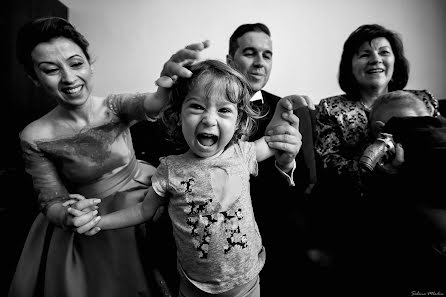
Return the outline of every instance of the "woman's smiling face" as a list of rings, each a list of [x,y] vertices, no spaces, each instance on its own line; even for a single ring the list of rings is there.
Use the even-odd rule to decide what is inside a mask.
[[[388,40],[383,37],[379,37],[368,42],[364,42],[359,48],[357,52],[352,59],[352,71],[354,76],[360,87],[359,89],[372,88],[376,88],[387,91],[388,84],[392,78],[394,70],[395,57],[393,53],[392,48]]]
[[[59,104],[66,106],[78,106],[84,104],[88,99],[91,93],[93,84],[92,81],[92,71],[90,63],[79,46],[69,39],[62,37],[58,37],[49,41],[38,44],[33,50],[31,54],[37,79],[33,81],[45,90],[50,95],[56,99]]]

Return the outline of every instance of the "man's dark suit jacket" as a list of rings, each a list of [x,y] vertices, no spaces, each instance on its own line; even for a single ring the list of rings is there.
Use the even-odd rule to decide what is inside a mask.
[[[263,244],[266,250],[266,263],[260,274],[261,296],[290,296],[297,291],[301,293],[306,290],[301,286],[305,283],[304,277],[308,274],[307,268],[309,264],[305,255],[305,246],[307,242],[306,196],[304,192],[309,182],[309,173],[301,150],[296,158],[296,168],[293,175],[295,186],[291,187],[275,166],[275,158],[272,157],[259,163],[258,177],[251,177],[251,196],[255,216],[262,238]],[[263,101],[262,110],[268,112],[266,116],[258,121],[259,126],[255,134],[250,137],[251,141],[258,139],[264,135],[266,127],[274,114],[275,109],[280,97],[262,90]],[[296,279],[299,275],[300,280],[297,284]]]
[[[259,173],[257,177],[251,177],[251,195],[255,216],[266,251],[266,263],[260,275],[262,296],[282,296],[275,294],[295,292],[296,286],[295,282],[297,275],[305,274],[305,258],[304,251],[306,240],[305,197],[303,193],[308,183],[308,170],[301,151],[296,158],[297,164],[294,174],[295,187],[290,187],[285,179],[275,167],[275,158],[272,157],[259,163]],[[145,160],[155,166],[159,166],[159,158],[171,154],[182,153],[166,140],[161,122],[141,122],[131,128],[132,138],[137,159]],[[151,233],[152,245],[158,245],[153,252],[163,254],[155,257],[160,261],[157,265],[165,276],[175,295],[178,283],[176,272],[175,250],[170,222],[166,211],[163,216],[155,225],[155,229]],[[264,135],[266,127],[274,114],[279,97],[262,90],[264,102],[260,108],[268,114],[258,121],[258,127],[255,133],[248,139],[252,141],[258,139]],[[289,273],[291,268],[294,273]],[[304,283],[302,277],[300,283]]]

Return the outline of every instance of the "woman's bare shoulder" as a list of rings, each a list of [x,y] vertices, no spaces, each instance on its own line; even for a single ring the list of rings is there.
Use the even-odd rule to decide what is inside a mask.
[[[20,132],[20,136],[21,140],[26,142],[33,143],[39,140],[51,139],[53,134],[54,128],[57,122],[54,118],[53,111],[50,112],[34,121],[30,123]]]

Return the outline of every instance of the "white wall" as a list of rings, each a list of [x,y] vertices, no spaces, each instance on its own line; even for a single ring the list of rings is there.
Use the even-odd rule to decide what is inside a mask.
[[[442,0],[289,0],[167,0],[62,0],[69,8],[69,20],[90,40],[92,56],[96,59],[94,66],[96,78],[95,94],[100,95],[116,92],[154,91],[154,83],[160,72],[163,64],[174,52],[190,43],[209,39],[213,45],[203,54],[207,58],[214,58],[225,61],[230,34],[242,23],[264,22],[272,32],[274,59],[271,77],[265,89],[281,96],[292,94],[307,94],[317,103],[321,98],[341,93],[336,79],[343,44],[348,35],[360,25],[367,23],[378,23],[401,33],[411,68],[410,78],[407,88],[424,89],[430,90],[437,99],[446,98],[446,1]]]

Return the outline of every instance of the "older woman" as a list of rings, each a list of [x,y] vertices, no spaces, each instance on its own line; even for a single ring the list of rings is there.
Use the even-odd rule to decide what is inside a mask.
[[[317,138],[315,149],[323,171],[329,171],[349,187],[343,189],[343,193],[350,192],[354,195],[363,195],[358,162],[365,148],[371,142],[368,126],[368,114],[371,106],[378,96],[391,91],[404,89],[407,83],[409,75],[409,64],[404,55],[403,44],[398,34],[376,24],[361,25],[352,33],[345,42],[339,69],[339,84],[345,94],[322,99],[318,106],[316,116],[316,126]],[[425,102],[431,114],[435,116],[438,114],[438,103],[428,91],[410,90]]]
[[[33,223],[21,255],[10,289],[9,296],[74,296],[78,297],[89,296],[156,296],[153,278],[149,273],[146,258],[139,250],[144,242],[144,229],[142,225],[121,230],[102,232],[97,236],[91,237],[82,235],[97,232],[96,225],[100,215],[137,203],[142,200],[148,188],[154,168],[149,164],[136,160],[129,129],[134,123],[147,119],[154,119],[167,100],[167,89],[160,87],[156,93],[122,94],[112,94],[106,97],[92,96],[93,80],[94,76],[88,51],[88,41],[65,19],[51,17],[31,21],[20,29],[17,39],[17,58],[33,82],[59,104],[44,116],[29,124],[20,134],[27,172],[31,175],[41,211]],[[192,75],[183,65],[194,61],[208,44],[200,43],[191,45],[175,53],[164,66],[162,74],[167,76],[157,81],[160,86],[168,87],[172,85],[171,77]],[[67,212],[68,205],[77,210],[72,214]]]
[[[402,42],[398,34],[378,24],[367,24],[359,27],[349,36],[345,42],[339,68],[339,84],[345,94],[330,97],[321,100],[316,109],[316,136],[315,150],[318,163],[318,184],[314,192],[314,200],[316,212],[316,246],[330,252],[334,265],[336,279],[335,286],[340,286],[342,293],[349,290],[377,287],[375,283],[363,283],[369,280],[367,265],[376,260],[373,256],[376,252],[371,248],[377,241],[384,240],[377,232],[376,223],[381,224],[382,212],[372,213],[370,206],[364,199],[367,193],[359,166],[359,160],[364,150],[373,141],[369,130],[368,117],[370,107],[379,96],[391,91],[405,89],[409,75],[409,64],[405,56]],[[425,103],[430,115],[438,116],[438,103],[429,92],[422,90],[408,90]],[[378,210],[383,210],[386,206],[380,206]]]

